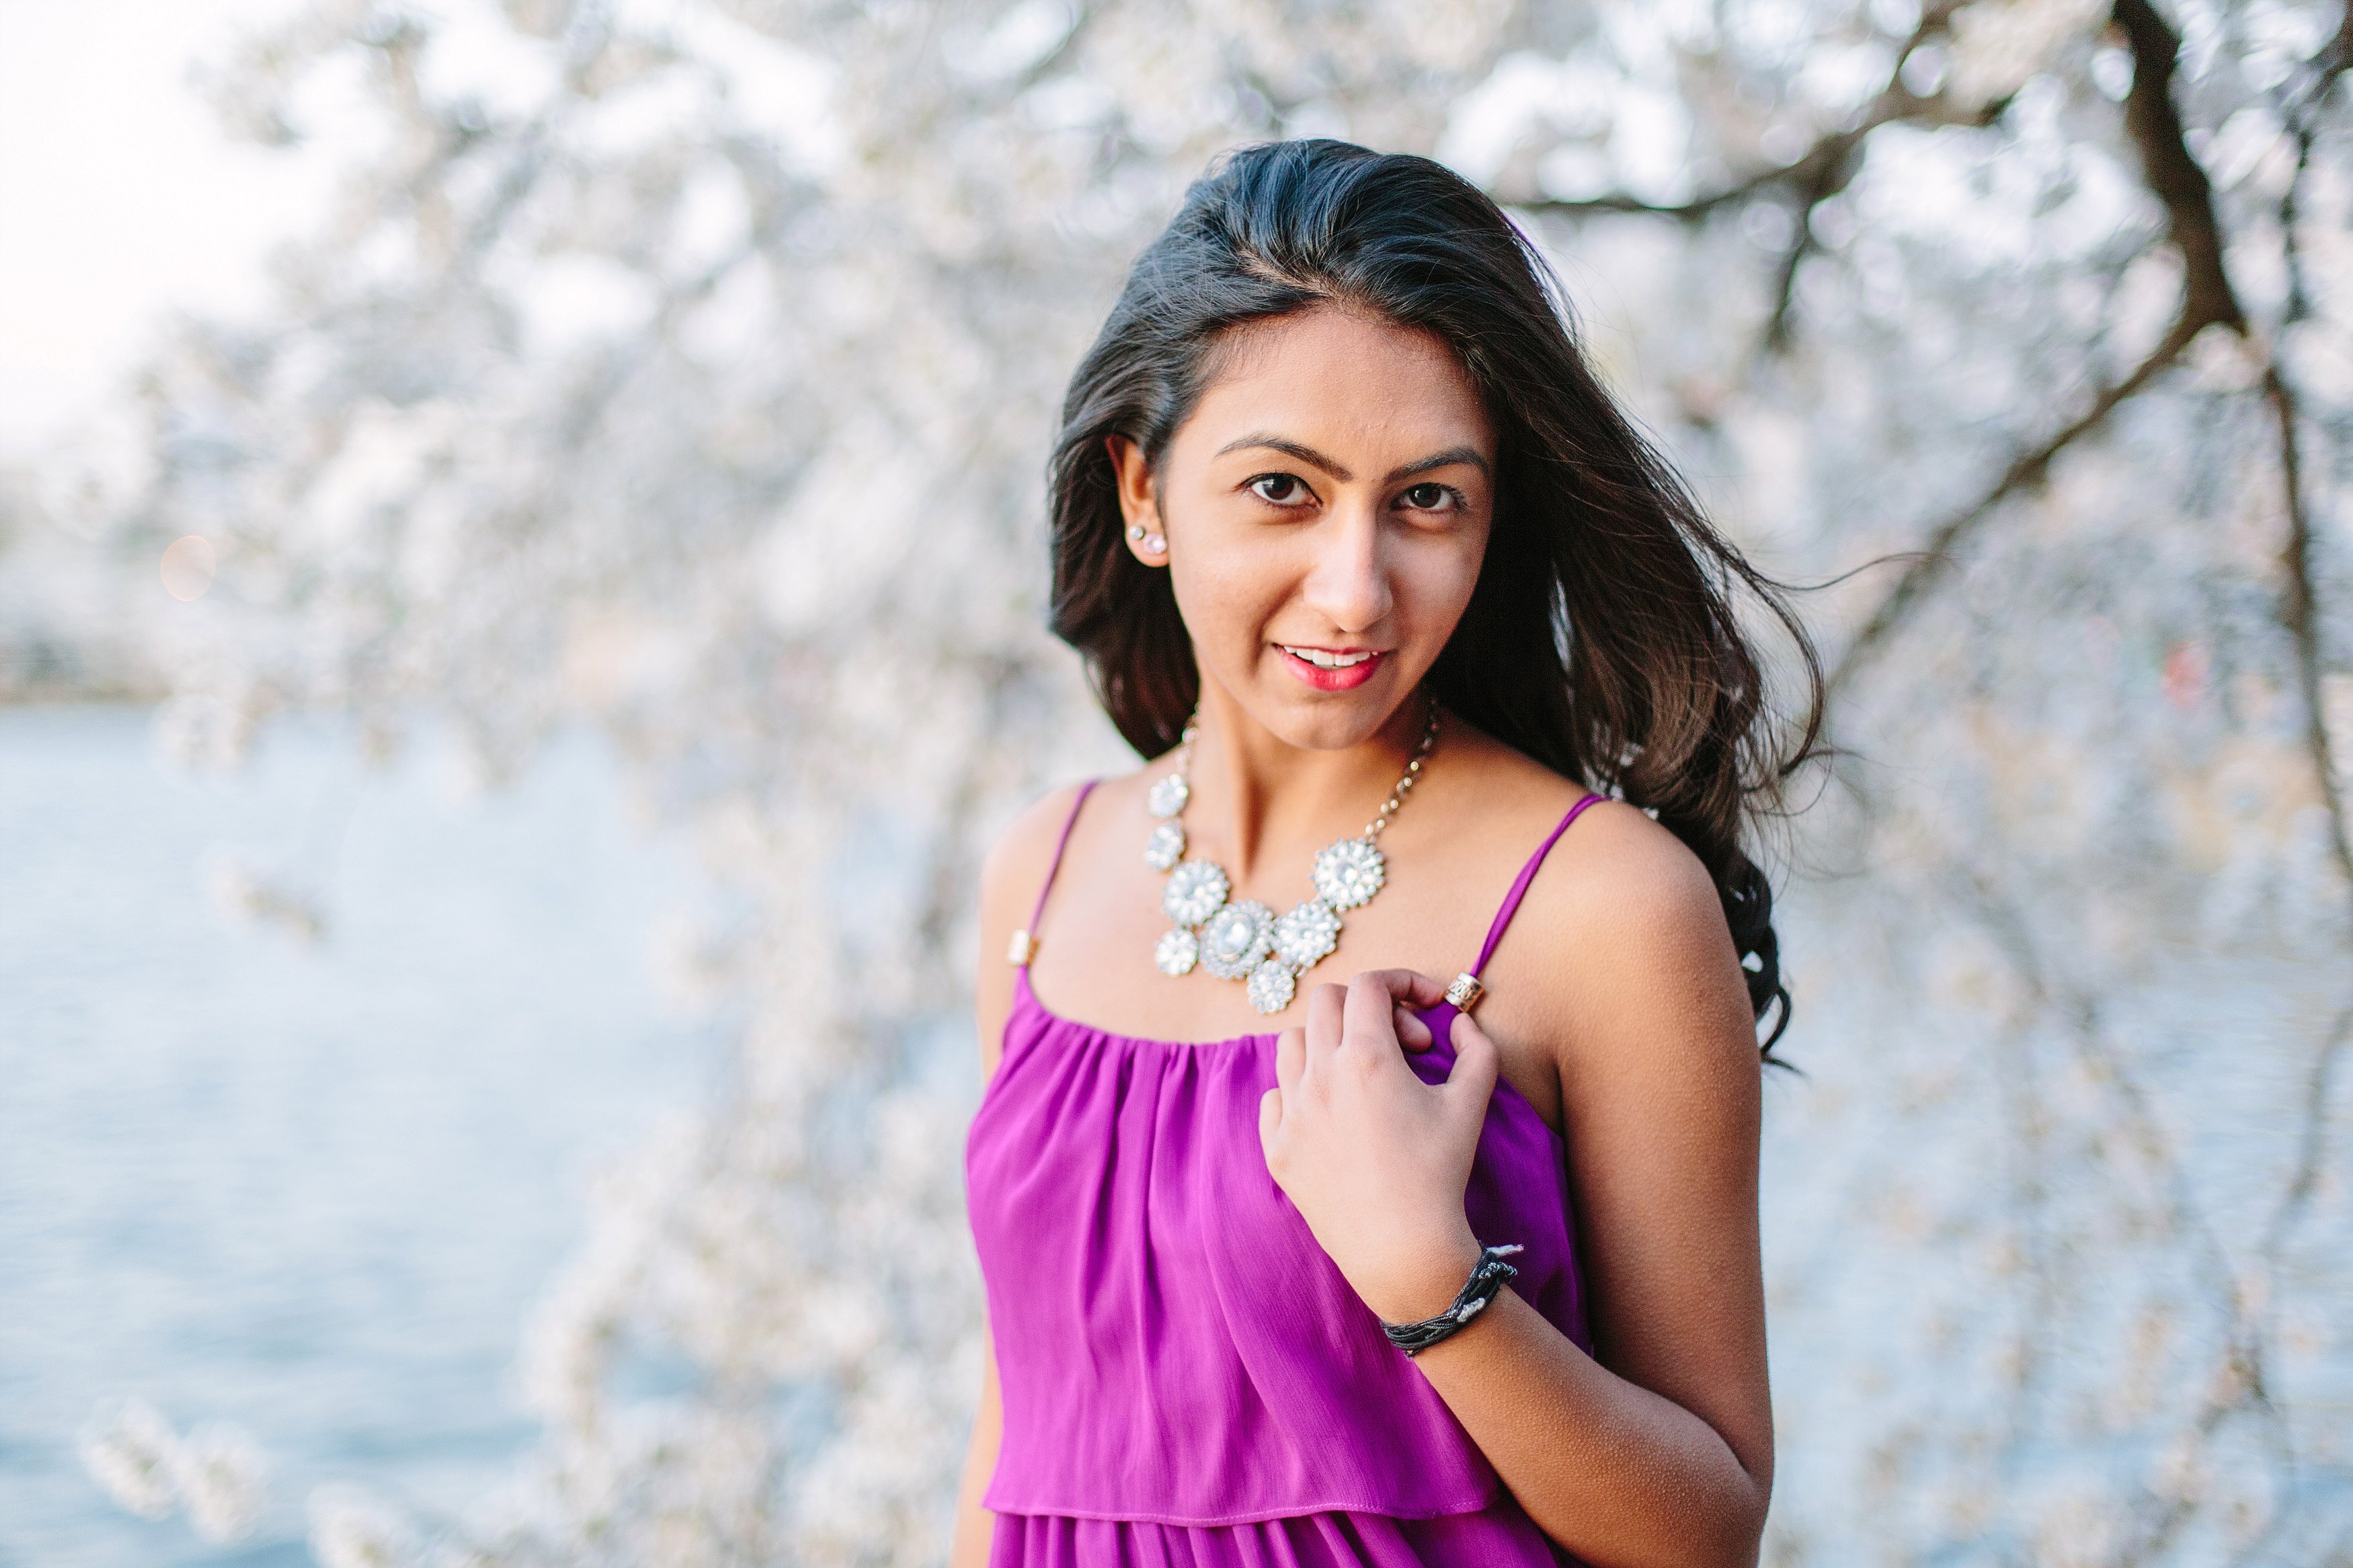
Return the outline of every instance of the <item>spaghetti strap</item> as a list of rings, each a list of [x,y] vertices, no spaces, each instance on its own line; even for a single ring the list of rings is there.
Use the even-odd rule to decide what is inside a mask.
[[[1061,830],[1025,932],[1033,942],[1047,900],[1081,810],[1098,780],[1090,779],[1082,784]]]
[[[1474,965],[1467,973],[1475,978],[1484,969],[1536,874],[1554,845],[1587,808],[1606,797],[1588,792],[1570,808],[1564,817],[1541,844],[1518,874],[1494,918]]]

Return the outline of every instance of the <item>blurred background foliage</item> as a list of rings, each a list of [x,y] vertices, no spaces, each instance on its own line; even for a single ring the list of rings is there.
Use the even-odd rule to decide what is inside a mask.
[[[1062,384],[1135,252],[1220,148],[1319,133],[1439,156],[1496,195],[1556,261],[1593,356],[1760,565],[1795,582],[1832,665],[1835,758],[1773,836],[1798,1016],[1767,1103],[1766,1219],[1781,1466],[1767,1562],[2091,1565],[2353,1563],[2353,1212],[2347,1194],[2353,915],[2345,752],[2352,743],[2353,26],[2334,0],[322,0],[217,68],[211,93],[243,135],[292,147],[332,121],[349,153],[333,209],[277,262],[267,311],[174,328],[127,396],[8,489],[6,679],[19,694],[159,689],[167,743],[197,764],[232,767],[280,715],[330,709],[388,758],[425,722],[455,724],[481,778],[507,776],[567,722],[608,732],[661,818],[694,835],[723,896],[666,948],[733,1042],[728,1089],[603,1184],[586,1244],[546,1293],[519,1353],[543,1441],[476,1510],[427,1522],[352,1492],[313,1500],[312,1548],[326,1563],[919,1563],[940,1560],[978,1371],[979,1293],[961,1217],[961,1131],[977,1091],[968,1012],[975,866],[991,833],[1037,792],[1120,758],[1070,655],[1045,637],[1041,468]],[[153,1510],[221,1507],[179,1436],[135,1412],[92,1439],[93,1468]]]

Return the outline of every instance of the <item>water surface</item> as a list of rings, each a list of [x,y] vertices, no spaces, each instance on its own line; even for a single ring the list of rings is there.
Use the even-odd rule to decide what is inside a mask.
[[[438,1507],[458,1507],[495,1481],[533,1434],[509,1387],[522,1316],[581,1234],[589,1174],[640,1139],[659,1113],[701,1099],[714,1053],[657,994],[645,959],[648,926],[691,885],[683,853],[629,825],[614,759],[586,737],[562,742],[512,786],[470,798],[431,749],[385,772],[363,767],[332,728],[275,731],[250,773],[232,782],[186,779],[156,759],[143,710],[0,709],[0,1564],[58,1568],[302,1562],[301,1498],[318,1480],[349,1479]],[[179,1426],[223,1419],[248,1427],[272,1458],[274,1510],[259,1536],[235,1549],[206,1547],[182,1522],[149,1523],[120,1513],[82,1473],[72,1439],[98,1400],[146,1396]],[[326,934],[314,943],[230,918],[209,890],[224,855],[267,868],[317,902]]]

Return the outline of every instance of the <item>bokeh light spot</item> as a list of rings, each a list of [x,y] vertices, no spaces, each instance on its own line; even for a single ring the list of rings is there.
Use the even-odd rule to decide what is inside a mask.
[[[178,539],[164,550],[159,568],[164,587],[175,598],[186,603],[200,598],[207,592],[215,577],[216,560],[215,548],[201,536],[190,535]]]

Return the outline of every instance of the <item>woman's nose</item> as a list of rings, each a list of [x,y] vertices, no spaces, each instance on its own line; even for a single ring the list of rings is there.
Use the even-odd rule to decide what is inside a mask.
[[[1307,603],[1341,632],[1364,632],[1377,625],[1388,615],[1393,600],[1387,574],[1383,540],[1378,520],[1367,508],[1335,508],[1312,532],[1315,558],[1303,589]]]

